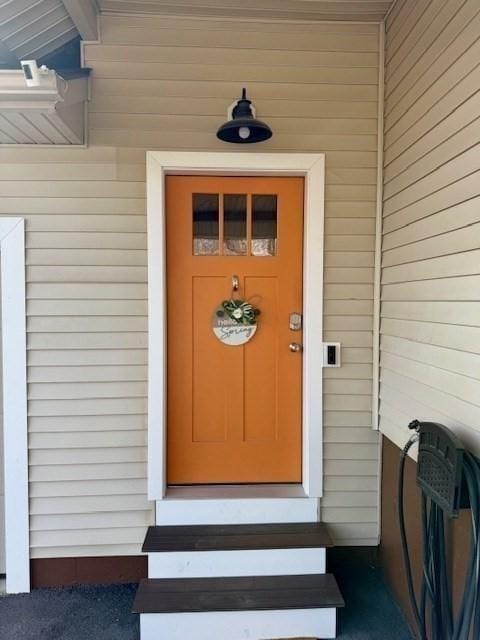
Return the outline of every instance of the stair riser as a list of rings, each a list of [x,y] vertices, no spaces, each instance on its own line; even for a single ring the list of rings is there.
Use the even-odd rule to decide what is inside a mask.
[[[140,624],[141,640],[157,640],[161,639],[176,640],[262,640],[268,638],[313,638],[330,639],[336,637],[336,609],[309,609],[221,612],[150,614],[140,614]]]
[[[204,577],[228,577],[245,576],[321,574],[325,573],[326,555],[324,548],[305,548],[301,549],[278,549],[256,550],[174,552],[150,553],[148,557],[148,578],[181,578]]]
[[[319,517],[318,510],[318,500],[311,498],[284,498],[282,499],[239,499],[227,500],[207,499],[197,500],[167,499],[156,502],[156,522],[160,525],[186,525],[213,524],[286,523],[317,522]]]

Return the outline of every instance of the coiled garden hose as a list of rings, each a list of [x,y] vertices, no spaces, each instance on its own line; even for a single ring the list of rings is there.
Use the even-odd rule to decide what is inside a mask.
[[[471,537],[469,558],[462,597],[456,617],[453,613],[452,596],[448,570],[445,535],[445,514],[439,506],[422,492],[423,571],[419,603],[415,591],[405,524],[404,491],[405,464],[408,452],[418,438],[418,432],[414,432],[401,453],[398,478],[398,511],[402,549],[409,596],[420,640],[480,640],[480,462],[471,454],[465,451],[463,469],[469,496],[471,516]]]

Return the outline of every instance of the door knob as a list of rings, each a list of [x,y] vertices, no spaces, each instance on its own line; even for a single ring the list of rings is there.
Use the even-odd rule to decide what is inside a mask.
[[[299,343],[293,342],[289,344],[289,348],[291,352],[302,352],[303,349],[303,345]]]

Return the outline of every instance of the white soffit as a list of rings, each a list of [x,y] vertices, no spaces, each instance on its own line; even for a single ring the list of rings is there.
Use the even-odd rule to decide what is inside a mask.
[[[189,17],[209,17],[251,19],[264,19],[300,21],[320,21],[325,20],[378,22],[382,21],[394,0],[244,0],[240,2],[236,0],[97,0],[102,13],[122,13],[171,15]]]
[[[84,104],[88,96],[88,72],[68,73],[64,77],[52,70],[40,75],[40,85],[35,87],[27,87],[22,70],[0,70],[0,144],[84,144]]]

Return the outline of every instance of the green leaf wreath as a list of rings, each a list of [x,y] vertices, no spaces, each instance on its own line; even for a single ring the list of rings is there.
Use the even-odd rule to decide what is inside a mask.
[[[247,325],[255,325],[257,316],[260,314],[260,310],[256,308],[250,303],[246,301],[238,299],[232,299],[228,300],[224,300],[221,304],[222,308],[217,311],[217,315],[220,317],[227,316],[238,324]]]

